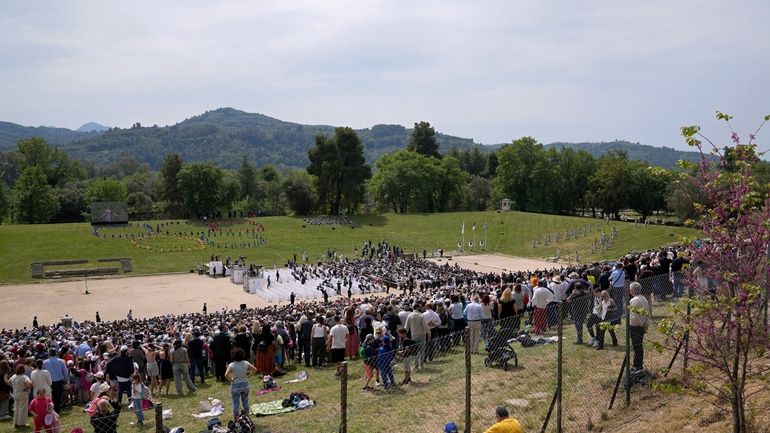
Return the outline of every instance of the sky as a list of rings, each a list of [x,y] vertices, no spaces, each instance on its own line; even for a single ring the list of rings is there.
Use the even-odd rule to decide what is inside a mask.
[[[713,140],[728,141],[730,132],[713,118],[717,109],[735,116],[734,128],[745,137],[770,110],[770,3],[766,1],[515,1],[290,0],[282,1],[28,1],[0,0],[0,120],[33,126],[43,125],[76,128],[91,120],[108,126],[167,125],[218,107],[231,107],[294,122],[364,128],[383,123],[409,126],[424,119],[441,132],[487,144],[504,143],[528,134],[543,143],[624,140],[685,149],[679,127],[699,123]]]

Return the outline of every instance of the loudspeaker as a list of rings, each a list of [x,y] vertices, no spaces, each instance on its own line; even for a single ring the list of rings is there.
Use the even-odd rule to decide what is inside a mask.
[[[244,304],[240,304],[240,310],[246,310],[247,307],[245,303]]]

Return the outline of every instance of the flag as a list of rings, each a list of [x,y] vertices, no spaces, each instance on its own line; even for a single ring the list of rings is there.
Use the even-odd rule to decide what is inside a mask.
[[[464,235],[464,221],[462,224],[461,231],[461,235]]]
[[[476,223],[474,222],[472,226],[472,231],[474,231],[475,233],[476,227]]]

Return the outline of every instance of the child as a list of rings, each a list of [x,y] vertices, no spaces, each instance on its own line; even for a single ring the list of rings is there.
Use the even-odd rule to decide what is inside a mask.
[[[393,370],[393,364],[395,353],[390,343],[390,337],[386,335],[382,337],[382,346],[378,349],[377,364],[382,380],[384,389],[388,389],[396,385],[395,384]]]
[[[377,350],[373,348],[375,339],[373,334],[367,334],[362,345],[363,349],[363,355],[362,355],[364,367],[364,385],[361,391],[366,391],[372,389],[369,385],[374,375],[373,370],[376,364]]]
[[[398,353],[402,356],[404,365],[404,379],[401,384],[403,385],[411,383],[411,373],[413,361],[413,353],[416,345],[416,341],[408,337],[407,336],[407,332],[405,328],[399,328],[398,331],[401,348]]]
[[[60,419],[59,414],[54,411],[54,404],[50,403],[47,407],[46,413],[43,419],[43,425],[45,429],[46,433],[60,433]]]
[[[145,419],[142,406],[142,399],[149,397],[149,389],[142,383],[141,377],[138,373],[134,373],[131,377],[131,398],[133,402],[135,413],[137,417],[136,425],[140,426],[144,424]]]
[[[97,404],[97,412],[91,417],[90,422],[93,427],[95,433],[117,433],[117,420],[120,414],[121,406],[116,402],[101,398]]]
[[[36,393],[36,397],[29,403],[29,412],[33,415],[34,433],[40,433],[44,426],[44,421],[48,410],[48,406],[53,404],[52,400],[47,396],[45,388],[39,388]]]

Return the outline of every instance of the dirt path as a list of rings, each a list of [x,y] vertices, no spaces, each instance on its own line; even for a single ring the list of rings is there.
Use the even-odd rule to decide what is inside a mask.
[[[156,316],[166,314],[179,314],[201,311],[203,303],[207,303],[209,311],[225,308],[234,309],[244,302],[249,307],[263,307],[268,305],[267,301],[243,291],[241,285],[232,284],[228,278],[212,278],[191,273],[96,279],[90,278],[87,283],[89,295],[84,294],[86,282],[79,280],[0,286],[2,297],[2,314],[0,318],[0,328],[19,328],[31,326],[33,317],[37,316],[41,324],[57,323],[66,313],[76,321],[93,320],[97,310],[103,320],[116,320],[125,318],[130,308],[136,318]],[[499,255],[454,256],[451,260],[435,259],[436,263],[457,263],[464,268],[485,272],[500,272],[555,267],[554,263],[538,260]]]

